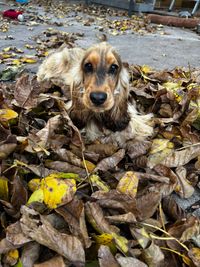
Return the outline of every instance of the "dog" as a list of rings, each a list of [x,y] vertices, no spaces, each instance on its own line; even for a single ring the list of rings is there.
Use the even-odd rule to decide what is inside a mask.
[[[38,82],[49,81],[55,84],[63,83],[70,91],[72,104],[69,111],[70,117],[75,125],[80,129],[86,128],[86,134],[90,140],[94,140],[103,135],[111,133],[118,138],[120,132],[122,136],[128,132],[129,139],[135,138],[142,139],[152,135],[154,129],[149,124],[152,118],[152,114],[142,115],[138,113],[134,105],[129,102],[129,95],[130,91],[129,82],[129,73],[123,64],[119,55],[113,47],[106,42],[102,42],[91,47],[85,50],[80,48],[73,48],[69,49],[64,45],[54,52],[49,55],[40,66],[37,75]]]

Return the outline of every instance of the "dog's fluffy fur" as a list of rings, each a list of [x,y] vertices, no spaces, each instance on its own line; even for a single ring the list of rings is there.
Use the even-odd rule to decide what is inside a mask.
[[[123,65],[120,57],[112,46],[104,42],[93,46],[86,50],[75,48],[69,49],[63,45],[59,49],[48,56],[39,68],[37,75],[39,82],[46,81],[50,81],[56,84],[62,83],[68,87],[71,93],[72,104],[70,110],[70,116],[75,125],[80,129],[85,128],[87,136],[90,140],[94,140],[104,133],[113,133],[113,138],[119,139],[119,132],[121,136],[128,134],[129,139],[135,138],[142,139],[152,135],[153,128],[148,125],[152,116],[150,114],[146,115],[140,115],[132,103],[128,103],[129,89],[129,74],[127,70]],[[99,103],[93,102],[91,96],[94,93],[103,93],[106,98],[103,103]]]

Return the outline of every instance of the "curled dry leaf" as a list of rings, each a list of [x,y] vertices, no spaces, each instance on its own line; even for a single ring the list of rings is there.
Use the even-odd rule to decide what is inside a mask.
[[[88,235],[87,227],[86,226],[85,217],[84,206],[82,201],[77,199],[78,198],[74,198],[72,201],[65,205],[57,208],[56,211],[57,213],[61,215],[68,224],[70,229],[71,233],[79,238],[82,242],[86,248],[90,247],[91,243],[91,241]]]
[[[151,242],[150,246],[143,250],[142,253],[142,257],[149,267],[159,267],[164,259],[164,255],[161,249],[158,245],[154,244],[154,242]]]
[[[88,220],[93,227],[96,231],[102,234],[104,233],[108,233],[112,235],[114,242],[115,240],[116,245],[123,253],[127,253],[128,251],[128,241],[126,238],[119,235],[119,230],[116,226],[110,225],[103,215],[103,212],[100,206],[96,203],[87,202],[86,205],[86,213]]]
[[[159,162],[162,164],[166,166],[171,168],[174,167],[179,167],[184,165],[191,161],[193,159],[197,158],[200,154],[200,144],[195,144],[197,145],[192,145],[188,147],[181,149],[182,150],[173,151],[161,161]],[[152,167],[152,164],[151,164],[147,166],[151,167],[150,166]]]
[[[81,177],[85,177],[86,175],[87,174],[85,169],[81,168],[78,167],[73,165],[66,162],[60,161],[46,161],[45,164],[46,167],[59,172],[69,172],[78,174]]]
[[[163,199],[163,209],[165,213],[166,214],[175,221],[178,220],[182,219],[182,218],[186,217],[186,216],[185,212],[181,209],[175,201],[173,197],[171,196],[169,196]]]
[[[83,247],[80,241],[77,237],[70,235],[64,234],[59,232],[54,228],[51,225],[45,218],[45,217],[41,215],[37,212],[27,207],[23,206],[21,210],[22,214],[22,219],[21,217],[20,223],[22,230],[23,234],[41,244],[55,251],[67,259],[71,262],[78,262],[84,266],[85,260],[85,255]]]
[[[103,211],[99,205],[99,204],[92,202],[87,202],[86,205],[86,213],[88,221],[89,221],[96,231],[100,233],[100,234],[107,233],[119,233],[119,229],[117,227],[110,225],[104,216]]]
[[[155,212],[156,211],[161,199],[161,194],[158,192],[147,192],[147,193],[136,199],[137,203],[137,210],[140,212],[139,217],[140,220],[144,220],[150,218]]]
[[[45,90],[44,86],[43,89],[38,83],[36,77],[32,78],[30,78],[28,74],[24,74],[17,80],[15,88],[14,95],[15,99],[20,107],[27,109],[33,108],[33,107],[37,106],[38,96],[41,93],[45,91]]]
[[[98,251],[98,253],[99,263],[100,267],[118,267],[120,266],[114,257],[110,250],[108,246],[101,245]]]
[[[146,154],[150,148],[151,146],[151,142],[149,141],[140,141],[130,140],[132,141],[128,141],[126,144],[127,149],[127,153],[131,159],[134,159],[138,157]]]
[[[105,171],[115,168],[118,164],[124,157],[125,155],[125,150],[123,149],[121,149],[115,153],[111,156],[102,160],[99,162],[94,170],[95,171],[99,170],[104,171]]]
[[[121,267],[126,267],[124,266],[129,267],[147,267],[147,265],[143,262],[135,258],[131,257],[124,257],[120,256],[115,258],[117,259],[117,260]]]
[[[83,167],[82,160],[69,150],[62,148],[58,149],[57,148],[55,152],[56,154],[59,158],[59,160],[68,162],[69,163],[81,168]]]
[[[16,148],[17,146],[17,141],[16,136],[12,135],[8,135],[6,139],[4,141],[0,142],[0,160],[6,159]]]
[[[125,214],[115,215],[109,216],[105,216],[105,218],[110,222],[108,223],[121,224],[126,223],[131,224],[135,222],[136,222],[136,218],[134,214],[130,212],[129,212]]]
[[[183,167],[178,167],[176,170],[178,186],[177,186],[175,191],[180,195],[180,197],[184,198],[188,198],[192,196],[194,192],[194,188],[187,179],[187,172],[185,168]]]

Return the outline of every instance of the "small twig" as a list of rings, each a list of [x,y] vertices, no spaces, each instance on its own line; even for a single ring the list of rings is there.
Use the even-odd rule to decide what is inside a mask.
[[[188,148],[200,145],[200,142],[197,143],[189,145],[176,149],[176,151],[180,151],[185,149]]]

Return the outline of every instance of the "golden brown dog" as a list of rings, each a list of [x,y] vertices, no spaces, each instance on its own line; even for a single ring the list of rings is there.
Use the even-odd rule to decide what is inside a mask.
[[[108,130],[115,132],[120,132],[126,129],[128,125],[134,136],[145,137],[152,134],[152,127],[147,125],[152,115],[139,115],[134,106],[128,103],[129,89],[129,74],[127,70],[123,65],[120,57],[113,47],[104,42],[93,46],[86,50],[75,48],[69,49],[65,46],[61,46],[57,51],[49,55],[39,68],[37,75],[39,82],[49,80],[56,84],[60,82],[68,85],[71,92],[72,104],[70,111],[70,116],[76,126],[80,129],[86,127],[90,133],[90,139],[95,139],[97,130],[102,133]]]

